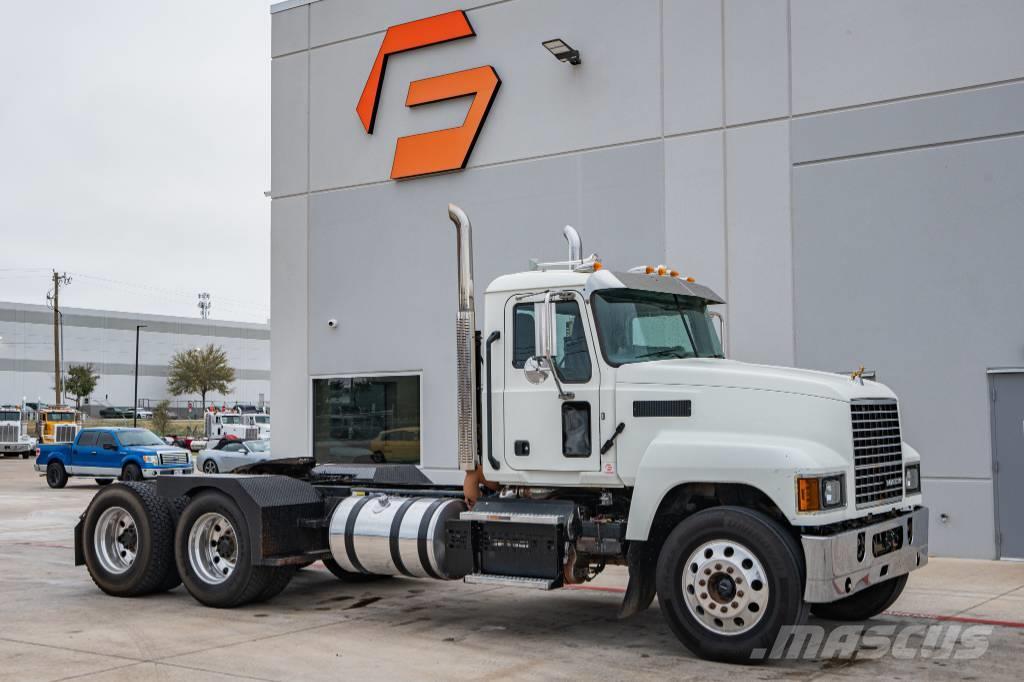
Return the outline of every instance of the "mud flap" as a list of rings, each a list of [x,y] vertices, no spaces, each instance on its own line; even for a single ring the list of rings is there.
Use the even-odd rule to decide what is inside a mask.
[[[85,564],[85,559],[83,545],[83,538],[85,514],[83,513],[80,517],[74,529],[74,566],[81,566]]]
[[[627,558],[629,573],[628,585],[617,618],[622,619],[631,617],[647,609],[652,603],[656,593],[657,546],[649,541],[631,542],[627,554]]]

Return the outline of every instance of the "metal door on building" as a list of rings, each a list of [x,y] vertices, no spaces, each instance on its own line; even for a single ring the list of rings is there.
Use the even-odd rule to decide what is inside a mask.
[[[1024,486],[1024,370],[1012,371],[990,371],[992,410],[993,464],[995,483],[997,534],[997,549],[1001,558],[1024,559],[1024,497],[1021,493]]]

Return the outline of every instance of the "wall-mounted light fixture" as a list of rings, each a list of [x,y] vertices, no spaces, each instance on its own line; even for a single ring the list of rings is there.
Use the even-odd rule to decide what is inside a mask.
[[[569,45],[559,38],[545,41],[541,44],[558,59],[575,66],[581,64],[580,52]]]

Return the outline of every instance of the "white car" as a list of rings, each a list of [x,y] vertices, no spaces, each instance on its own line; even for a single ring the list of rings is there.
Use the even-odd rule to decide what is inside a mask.
[[[269,440],[242,440],[234,438],[223,438],[213,448],[200,451],[196,458],[196,469],[207,474],[213,474],[230,472],[239,467],[272,459]]]

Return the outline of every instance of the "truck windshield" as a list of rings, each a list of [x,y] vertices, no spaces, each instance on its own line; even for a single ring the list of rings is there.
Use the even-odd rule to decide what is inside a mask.
[[[270,424],[270,416],[257,416],[253,418],[256,424]]]
[[[221,424],[241,424],[241,417],[237,415],[223,415],[221,418]]]
[[[20,421],[20,413],[16,411],[8,412],[10,411],[4,411],[0,413],[0,422],[16,422]]]
[[[70,412],[46,412],[44,416],[45,421],[53,422],[74,421],[74,414]]]
[[[117,434],[118,439],[122,447],[167,445],[166,443],[149,430],[140,429],[138,430],[122,431]]]
[[[613,289],[596,292],[593,299],[599,339],[606,361],[615,366],[623,364],[673,358],[710,357],[723,357],[720,341],[706,310],[706,304],[700,299],[672,294],[629,289]]]

